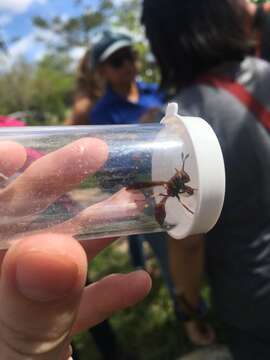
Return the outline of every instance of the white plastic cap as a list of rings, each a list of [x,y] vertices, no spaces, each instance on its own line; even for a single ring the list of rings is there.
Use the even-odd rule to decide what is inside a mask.
[[[219,142],[213,130],[209,124],[201,118],[195,117],[184,117],[178,115],[178,105],[174,103],[170,103],[167,108],[166,114],[161,123],[165,125],[158,135],[158,140],[162,139],[163,143],[168,139],[168,146],[164,149],[155,149],[152,160],[152,181],[169,181],[176,173],[176,169],[181,171],[184,157],[184,171],[190,176],[190,180],[184,184],[194,189],[192,195],[185,192],[179,194],[180,201],[175,197],[168,197],[165,203],[166,216],[164,224],[168,225],[168,233],[174,238],[179,239],[184,238],[190,235],[206,233],[215,225],[219,218],[223,205],[225,193],[225,170],[223,157]],[[154,187],[154,192],[155,200],[157,204],[165,197],[159,194],[166,194],[166,188],[164,191],[164,186]],[[176,151],[175,142],[180,151]],[[174,146],[169,147],[172,141]]]

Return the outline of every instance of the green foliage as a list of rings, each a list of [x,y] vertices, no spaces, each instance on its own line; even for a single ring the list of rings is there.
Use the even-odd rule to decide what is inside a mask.
[[[89,1],[79,0],[75,2],[81,7],[81,15],[64,20],[57,16],[53,17],[50,21],[45,20],[41,17],[34,17],[33,24],[39,28],[54,31],[59,38],[59,42],[49,42],[46,44],[58,52],[69,52],[73,47],[80,46],[90,47],[89,46],[94,35],[101,28],[113,28],[128,31],[134,37],[136,44],[135,46],[140,56],[141,62],[141,76],[145,81],[154,82],[159,81],[159,75],[152,58],[150,56],[149,44],[145,38],[143,29],[140,22],[141,4],[141,0],[137,0],[123,1],[120,5],[115,6],[112,0],[100,0],[98,4],[94,9],[89,6]]]
[[[66,57],[60,56],[56,57],[52,55],[47,55],[41,62],[35,65],[27,63],[23,59],[16,62],[9,71],[0,76],[0,114],[7,114],[19,111],[30,111],[37,114],[38,120],[32,119],[31,124],[38,124],[40,117],[44,119],[43,124],[49,124],[54,121],[59,121],[64,120],[66,112],[67,105],[70,104],[74,80],[74,75],[69,71],[70,60]]]
[[[89,7],[89,1],[77,0],[77,5],[81,7],[81,12],[78,16],[65,19],[58,15],[49,20],[37,15],[33,20],[34,25],[39,29],[52,31],[56,34],[52,42],[43,39],[48,47],[48,53],[38,64],[30,64],[22,59],[16,62],[8,72],[0,74],[0,114],[7,114],[19,111],[30,112],[36,114],[31,119],[27,118],[28,123],[32,125],[39,124],[52,124],[61,122],[65,119],[67,110],[71,106],[75,77],[74,70],[70,66],[69,52],[77,46],[89,47],[89,41],[100,28],[107,27],[129,31],[133,36],[136,42],[135,46],[140,56],[141,62],[141,75],[144,80],[154,82],[159,80],[158,73],[153,62],[149,58],[149,46],[145,39],[140,22],[140,0],[124,1],[120,6],[114,6],[113,0],[100,0],[95,8]]]
[[[92,31],[97,29],[105,23],[108,22],[113,13],[113,2],[109,0],[100,0],[96,8],[95,9],[87,5],[83,5],[83,1],[78,1],[76,2],[81,9],[81,14],[67,19],[63,19],[57,15],[50,20],[46,20],[42,17],[38,16],[33,18],[33,24],[39,28],[52,31],[58,36],[60,41],[58,43],[54,43],[54,48],[61,51],[67,51],[76,46],[89,46],[89,38],[90,40]],[[49,40],[48,45],[52,45]]]
[[[125,351],[137,355],[140,360],[164,360],[175,359],[195,349],[188,340],[184,332],[182,325],[175,319],[172,303],[167,290],[161,277],[156,275],[153,280],[153,287],[146,299],[137,305],[129,309],[116,313],[110,318],[110,322],[121,346]],[[121,240],[107,248],[99,255],[92,262],[89,272],[92,282],[112,273],[126,273],[132,270],[125,240]],[[90,333],[84,333],[76,337],[75,343],[80,352],[80,359],[85,360],[100,360],[100,355],[97,350]],[[226,337],[223,329],[215,313],[211,312],[210,319],[217,329],[218,341],[222,343],[226,343]],[[157,269],[158,265],[148,249],[146,252],[149,257],[148,264]],[[205,284],[204,295],[209,296],[209,288]]]
[[[3,54],[3,52],[6,53],[7,49],[6,39],[5,38],[3,34],[2,33],[2,28],[3,26],[0,22],[0,56],[2,52]]]
[[[121,347],[127,352],[140,355],[140,359],[145,360],[154,360],[175,359],[181,353],[190,349],[182,330],[176,322],[174,318],[171,301],[162,280],[158,277],[154,281],[152,290],[149,296],[142,302],[134,307],[118,313],[112,316],[110,321]],[[125,273],[132,270],[126,249],[125,244],[120,242],[106,249],[92,262],[90,274],[92,280],[96,280],[110,273]],[[83,334],[76,337],[76,344],[80,351],[81,359],[84,360],[90,359],[95,360],[99,360],[100,357],[90,334]],[[151,259],[152,266],[157,266]]]
[[[120,8],[116,8],[114,21],[112,22],[112,26],[116,28],[124,28],[130,32],[134,37],[136,41],[135,47],[137,50],[139,55],[141,66],[140,70],[140,74],[144,81],[148,82],[152,82],[159,83],[159,73],[153,58],[150,53],[149,43],[148,42],[144,35],[144,30],[142,26],[140,21],[141,11],[141,0],[131,0],[122,3]]]
[[[140,22],[140,13],[141,1],[139,0],[132,0],[128,1],[122,3],[120,7],[116,7],[115,12],[115,18],[112,23],[114,26],[119,27],[124,27],[128,30],[135,35],[143,35],[143,31]]]
[[[65,117],[67,105],[71,103],[71,97],[74,81],[74,77],[68,72],[69,60],[66,58],[56,57],[52,55],[46,57],[38,64],[33,82],[33,86],[36,90],[32,99],[32,107],[37,110],[43,113],[48,113],[55,116],[59,119],[64,119]]]
[[[3,38],[3,37],[0,36],[0,52],[6,52],[6,44]]]
[[[45,19],[40,16],[37,16],[33,18],[33,21],[34,25],[40,28],[47,29],[48,27],[48,23]]]
[[[4,74],[0,78],[0,114],[6,114],[20,110],[24,110],[28,109],[35,91],[32,85],[34,77],[33,72],[34,67],[23,60],[20,60],[16,63],[15,63],[11,70]]]

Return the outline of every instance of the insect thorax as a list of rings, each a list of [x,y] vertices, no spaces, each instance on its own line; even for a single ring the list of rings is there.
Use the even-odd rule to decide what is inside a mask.
[[[184,187],[185,185],[180,176],[175,176],[175,177],[171,179],[169,186],[168,193],[169,196],[173,197],[177,197],[179,193]]]

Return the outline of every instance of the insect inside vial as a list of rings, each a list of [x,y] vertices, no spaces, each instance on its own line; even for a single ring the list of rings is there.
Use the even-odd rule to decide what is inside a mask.
[[[162,197],[162,199],[159,203],[155,205],[155,217],[157,221],[160,225],[163,225],[166,215],[165,205],[168,198],[170,197],[174,198],[175,196],[181,204],[186,210],[192,214],[194,213],[188,206],[184,204],[180,196],[182,194],[186,194],[190,196],[194,194],[195,189],[187,185],[188,182],[190,182],[190,177],[188,173],[184,169],[186,160],[189,156],[189,154],[184,155],[184,153],[181,154],[182,161],[182,165],[181,170],[175,169],[175,174],[167,181],[140,182],[127,186],[127,190],[137,190],[157,186],[163,186],[166,192],[165,194],[161,193],[158,195]]]

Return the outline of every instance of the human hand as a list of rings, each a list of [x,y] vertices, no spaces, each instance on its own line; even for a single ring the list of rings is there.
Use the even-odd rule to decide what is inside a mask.
[[[1,276],[0,281],[0,344],[1,358],[15,360],[27,359],[50,360],[66,360],[70,357],[69,346],[71,336],[94,325],[108,317],[113,312],[134,304],[147,294],[151,286],[151,281],[148,275],[141,271],[125,275],[113,275],[84,288],[87,269],[87,257],[90,262],[96,254],[112,241],[112,239],[92,240],[81,245],[70,236],[59,233],[40,233],[17,240],[7,252],[1,250],[0,255]],[[94,172],[103,164],[107,157],[107,149],[100,141],[91,139],[82,139],[77,142],[44,157],[33,164],[20,176],[0,193],[1,234],[15,231],[7,225],[9,216],[23,216],[29,222],[59,196],[77,184],[85,177]],[[25,160],[25,151],[23,147],[14,143],[0,142],[0,171],[8,177],[21,168]],[[36,179],[30,185],[29,178]]]
[[[144,209],[145,199],[142,193],[138,191],[130,191],[123,189],[109,198],[84,209],[68,220],[56,225],[50,224],[43,220],[42,214],[49,206],[75,187],[103,166],[108,156],[108,147],[102,140],[91,138],[83,138],[36,160],[13,181],[12,176],[26,161],[26,151],[21,145],[11,142],[0,142],[0,169],[2,186],[4,181],[8,184],[0,193],[0,248],[8,247],[11,241],[15,241],[18,234],[30,234],[36,232],[45,227],[47,231],[76,235],[96,224],[121,219],[134,217]]]
[[[184,324],[187,335],[190,340],[194,345],[203,346],[210,345],[214,343],[216,338],[216,335],[214,330],[212,326],[203,321],[193,320],[192,321],[188,321]]]

